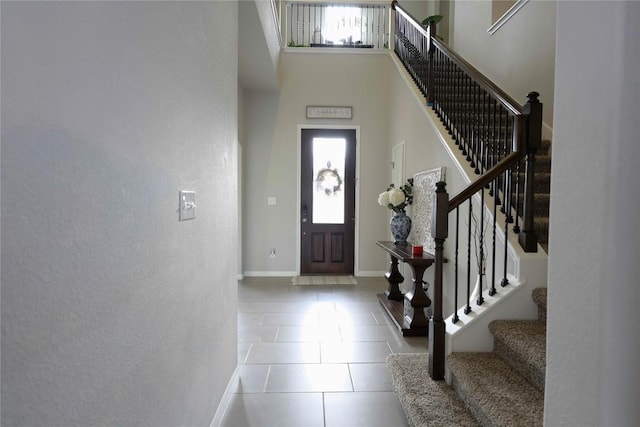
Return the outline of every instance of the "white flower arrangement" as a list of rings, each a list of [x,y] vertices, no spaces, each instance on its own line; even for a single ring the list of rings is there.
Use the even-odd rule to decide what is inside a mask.
[[[400,187],[396,188],[394,184],[390,184],[390,185],[385,192],[379,194],[378,199],[378,204],[388,208],[397,213],[404,212],[406,207],[412,204],[413,198],[412,190],[413,188],[413,178],[407,180],[407,183]]]

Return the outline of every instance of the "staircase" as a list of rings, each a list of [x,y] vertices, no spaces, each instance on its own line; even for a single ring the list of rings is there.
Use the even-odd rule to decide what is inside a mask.
[[[421,354],[393,354],[388,357],[387,363],[394,382],[394,389],[400,400],[410,425],[414,427],[439,426],[543,426],[545,372],[546,366],[546,288],[538,288],[533,291],[533,301],[538,305],[538,320],[497,320],[490,323],[489,328],[494,337],[494,350],[489,353],[453,353],[448,356],[447,363],[451,376],[451,388],[446,383],[431,380],[425,371],[428,356]]]

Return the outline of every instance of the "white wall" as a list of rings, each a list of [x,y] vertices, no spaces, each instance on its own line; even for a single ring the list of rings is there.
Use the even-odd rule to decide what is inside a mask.
[[[8,426],[175,425],[208,426],[236,365],[236,206],[237,4],[232,2],[2,2],[2,424]],[[197,219],[178,222],[178,190],[197,190]]]
[[[359,229],[359,273],[386,271],[387,265],[383,252],[376,247],[375,241],[388,238],[387,211],[377,205],[377,195],[388,186],[387,164],[390,160],[390,153],[387,149],[389,59],[387,55],[336,53],[319,54],[285,53],[281,56],[282,87],[280,93],[249,91],[245,100],[247,125],[246,134],[243,199],[245,215],[243,219],[244,227],[243,255],[245,272],[253,273],[288,274],[296,271],[296,257],[297,185],[296,178],[298,125],[317,125],[360,126],[360,146],[359,215],[357,225]],[[306,105],[353,106],[353,120],[307,120]],[[267,206],[267,196],[276,196],[277,206]],[[276,248],[277,258],[269,258],[269,248]]]
[[[527,92],[536,91],[540,93],[540,101],[544,104],[543,119],[547,126],[553,127],[554,58],[555,52],[555,15],[556,1],[531,0],[492,36],[486,31],[491,25],[491,0],[456,0],[451,2],[451,13],[453,17],[449,42],[453,49],[482,72],[518,102],[525,104]]]
[[[545,409],[545,426],[628,426],[640,424],[640,408],[636,399],[640,392],[640,333],[637,326],[639,322],[640,235],[637,222],[640,215],[640,195],[637,185],[640,180],[640,75],[637,70],[640,59],[640,3],[636,2],[558,2],[557,19],[556,94],[551,203],[550,256],[549,260],[547,358]],[[606,32],[592,30],[599,23],[605,23]]]

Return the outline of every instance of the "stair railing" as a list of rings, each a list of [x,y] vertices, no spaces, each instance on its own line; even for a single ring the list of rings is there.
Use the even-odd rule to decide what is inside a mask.
[[[539,93],[531,92],[525,105],[519,104],[436,36],[436,26],[433,21],[425,28],[394,1],[391,8],[395,11],[395,30],[394,51],[458,147],[477,175],[476,179],[450,199],[444,182],[437,183],[432,229],[435,242],[435,253],[432,314],[429,325],[429,359],[428,368],[430,377],[437,380],[443,379],[445,370],[445,323],[443,317],[443,287],[444,245],[449,233],[449,216],[455,211],[454,299],[453,322],[458,322],[459,270],[459,240],[462,234],[459,225],[462,204],[466,204],[467,223],[466,298],[465,313],[470,313],[472,257],[478,261],[478,284],[476,304],[483,304],[484,261],[491,258],[491,278],[489,282],[489,296],[496,293],[497,274],[501,274],[500,286],[509,285],[507,275],[509,226],[515,222],[512,231],[518,234],[518,241],[525,252],[537,252],[537,236],[533,229],[534,217],[534,174],[535,154],[541,143],[542,105],[538,100]],[[504,221],[504,247],[497,253],[496,233],[499,205]],[[502,272],[496,271],[501,264]]]

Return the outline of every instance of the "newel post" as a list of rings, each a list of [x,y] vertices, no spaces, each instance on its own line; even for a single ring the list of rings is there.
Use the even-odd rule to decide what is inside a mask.
[[[524,200],[523,209],[523,227],[519,234],[518,239],[521,246],[525,252],[537,252],[537,247],[538,239],[534,227],[535,203],[534,195],[535,191],[535,156],[537,151],[541,146],[542,116],[542,105],[538,99],[539,93],[535,92],[531,92],[527,95],[529,100],[523,107],[524,113],[527,117],[526,136],[526,147],[527,155],[526,159],[525,182]]]
[[[432,316],[429,320],[429,346],[428,369],[429,376],[435,380],[443,380],[445,372],[445,323],[443,317],[443,286],[444,242],[448,235],[449,196],[445,189],[446,185],[442,180],[436,184],[436,190],[433,197],[434,214],[432,216],[432,232],[435,242],[435,262],[433,294],[433,312]]]

